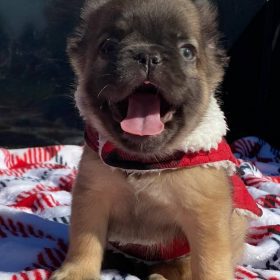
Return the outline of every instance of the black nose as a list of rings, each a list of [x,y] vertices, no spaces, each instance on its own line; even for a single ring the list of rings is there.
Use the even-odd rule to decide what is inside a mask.
[[[147,68],[154,67],[161,63],[161,58],[160,54],[156,53],[151,54],[143,52],[139,52],[135,57],[135,60],[140,64],[141,64]]]

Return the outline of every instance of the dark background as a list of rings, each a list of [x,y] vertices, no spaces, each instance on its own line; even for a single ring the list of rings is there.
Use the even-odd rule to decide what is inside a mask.
[[[280,72],[279,68],[280,64],[280,0],[272,0],[266,2],[262,7],[249,22],[244,31],[239,35],[229,51],[231,59],[226,75],[223,86],[223,94],[224,106],[230,129],[228,137],[230,141],[247,135],[255,135],[261,137],[276,147],[280,148],[280,138],[278,130],[280,118],[279,116]],[[233,22],[240,20],[237,14]],[[226,17],[226,12],[221,14]],[[225,3],[227,1],[220,1]]]
[[[66,38],[71,32],[78,21],[79,10],[84,0],[0,0],[0,146],[9,147],[40,146],[54,144],[81,144],[83,140],[82,123],[74,107],[73,96],[73,90],[74,78],[65,53]],[[229,141],[245,136],[253,135],[260,136],[274,145],[280,147],[279,137],[277,131],[279,120],[278,114],[279,74],[278,66],[280,62],[280,0],[216,0],[219,10],[219,15],[220,28],[224,35],[222,41],[231,59],[221,91],[223,106],[230,126]]]

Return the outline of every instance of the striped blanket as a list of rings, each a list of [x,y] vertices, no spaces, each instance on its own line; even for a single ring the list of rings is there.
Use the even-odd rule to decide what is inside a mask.
[[[12,150],[0,149],[0,280],[47,280],[52,271],[59,266],[65,257],[68,243],[68,227],[70,212],[72,184],[77,172],[77,167],[83,148],[76,146],[52,146],[52,147]],[[280,280],[280,151],[275,149],[260,139],[253,137],[247,137],[233,143],[233,149],[237,157],[241,159],[242,176],[250,192],[263,210],[263,216],[257,220],[251,222],[244,258],[242,264],[236,268],[236,279],[255,279]],[[103,270],[102,275],[102,280],[137,280],[137,277],[113,270]]]

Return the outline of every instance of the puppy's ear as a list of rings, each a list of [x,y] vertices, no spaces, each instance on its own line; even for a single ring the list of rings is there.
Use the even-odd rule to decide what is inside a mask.
[[[200,5],[207,4],[205,5],[209,4],[209,0],[191,0],[195,3]]]
[[[86,41],[88,34],[88,30],[90,27],[90,17],[97,17],[98,13],[98,10],[102,8],[102,7],[111,0],[86,0],[82,9],[81,8],[80,22],[79,26],[75,30],[72,35],[68,38],[67,43],[67,53],[70,59],[71,64],[75,73],[79,75],[82,71],[85,64]]]
[[[216,7],[211,1],[207,0],[192,0],[199,12],[202,28],[202,33],[206,36],[205,38],[208,42],[208,44],[215,44],[217,40],[218,39],[219,39],[218,29],[217,18],[217,9]]]
[[[94,12],[100,8],[102,6],[109,2],[109,0],[86,0],[84,4],[84,5],[81,17],[84,18],[88,15],[88,13]]]
[[[70,62],[75,73],[78,75],[82,72],[82,70],[84,63],[84,57],[83,53],[85,50],[84,38],[85,34],[84,29],[81,24],[76,30],[75,30],[73,35],[67,39],[67,53],[70,60]]]
[[[208,76],[211,84],[213,84],[213,89],[216,88],[222,79],[224,73],[224,69],[228,63],[228,58],[222,46],[220,41],[221,35],[218,29],[218,11],[216,5],[215,6],[211,0],[191,0],[197,8],[199,13],[201,25],[201,32],[204,44],[204,47],[208,58],[208,62],[207,64],[209,72]]]

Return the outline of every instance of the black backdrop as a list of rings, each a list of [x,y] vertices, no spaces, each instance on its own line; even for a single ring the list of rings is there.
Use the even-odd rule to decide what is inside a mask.
[[[253,135],[260,136],[275,146],[280,148],[280,137],[278,132],[280,117],[279,118],[280,72],[279,68],[280,64],[280,0],[271,0],[264,5],[253,18],[242,33],[237,39],[229,50],[229,54],[231,59],[226,75],[223,87],[223,93],[224,107],[229,124],[230,130],[228,137],[232,140],[244,136]]]

